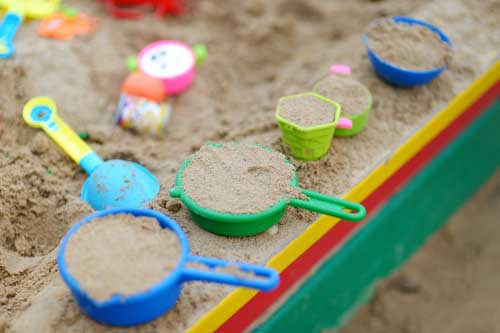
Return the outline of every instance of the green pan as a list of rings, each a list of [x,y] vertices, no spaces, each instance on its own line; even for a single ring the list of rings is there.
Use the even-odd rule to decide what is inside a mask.
[[[218,212],[201,206],[184,192],[182,179],[184,171],[191,161],[196,156],[196,152],[186,160],[181,166],[177,173],[175,186],[171,189],[170,193],[171,197],[180,198],[189,211],[194,221],[201,227],[206,230],[215,234],[227,236],[248,236],[258,234],[277,224],[284,214],[288,205],[298,208],[302,208],[311,211],[340,218],[344,220],[353,221],[360,221],[366,216],[366,209],[360,204],[299,188],[303,195],[309,199],[305,200],[301,199],[284,197],[266,210],[256,213],[235,214]],[[298,179],[294,170],[295,176],[291,181],[291,185],[298,188]],[[206,144],[215,147],[221,147],[221,144],[208,143]],[[290,163],[285,157],[282,163]],[[270,150],[270,148],[258,146],[262,148]]]

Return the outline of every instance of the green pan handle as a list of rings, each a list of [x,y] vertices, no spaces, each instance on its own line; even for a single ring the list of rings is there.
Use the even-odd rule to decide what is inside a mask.
[[[357,222],[363,219],[366,215],[366,210],[364,206],[360,204],[345,200],[308,190],[300,189],[302,193],[310,199],[306,200],[294,198],[290,199],[290,205],[297,208],[300,208],[315,212],[340,218],[344,220]]]

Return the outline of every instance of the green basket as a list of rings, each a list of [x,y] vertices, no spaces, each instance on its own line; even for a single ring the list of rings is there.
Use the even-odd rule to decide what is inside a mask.
[[[368,93],[369,99],[367,107],[361,112],[357,114],[349,116],[347,115],[341,117],[350,119],[352,122],[352,129],[344,129],[340,128],[335,131],[334,135],[338,137],[350,137],[355,135],[362,131],[365,127],[368,121],[369,113],[371,112],[372,104],[372,96],[370,90],[364,86],[360,82],[360,84],[366,91]],[[313,87],[313,91],[317,93],[317,87],[318,83]],[[326,96],[320,95],[321,96],[328,99]]]
[[[258,234],[268,229],[279,222],[285,212],[288,205],[337,217],[350,221],[360,221],[366,216],[366,209],[360,204],[303,189],[299,189],[308,199],[287,198],[285,197],[279,200],[272,206],[263,211],[257,213],[235,214],[220,212],[200,206],[197,202],[187,195],[183,188],[182,182],[183,172],[197,153],[195,153],[183,162],[176,175],[175,185],[170,192],[171,197],[180,198],[189,211],[194,221],[201,227],[206,230],[215,234],[227,236],[248,236]],[[294,170],[295,177],[290,182],[291,186],[298,188],[298,178]],[[221,147],[223,144],[210,143],[205,144],[214,147]],[[273,149],[257,145],[253,145],[264,149],[271,150]],[[285,157],[283,163],[290,163]],[[229,144],[241,144],[236,141]]]
[[[341,108],[339,104],[329,99],[314,92],[307,92],[283,97],[279,100],[275,116],[282,134],[282,142],[290,148],[290,153],[295,159],[307,161],[317,160],[324,156],[329,150],[341,112]],[[330,123],[306,128],[300,126],[284,118],[280,114],[280,106],[284,100],[296,98],[305,96],[311,96],[320,99],[336,108],[334,119]]]

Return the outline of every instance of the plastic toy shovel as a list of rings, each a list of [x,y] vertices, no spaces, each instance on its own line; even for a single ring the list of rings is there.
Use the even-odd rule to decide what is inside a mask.
[[[43,18],[51,14],[57,10],[59,4],[59,0],[0,0],[0,8],[3,8],[7,10],[2,22],[0,24],[0,59],[5,58],[10,58],[14,52],[13,40],[24,18],[25,17],[38,19]]]
[[[57,108],[55,102],[47,97],[35,97],[24,106],[23,117],[27,124],[36,128],[42,128],[49,136],[55,142],[78,164],[86,171],[89,175],[83,186],[80,197],[98,211],[109,208],[139,208],[144,206],[158,194],[160,186],[156,178],[146,169],[137,163],[119,160],[112,160],[104,162],[57,114]]]

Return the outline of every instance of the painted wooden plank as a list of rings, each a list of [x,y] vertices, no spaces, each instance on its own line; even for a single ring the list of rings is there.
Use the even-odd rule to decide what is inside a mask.
[[[435,232],[441,225],[500,165],[500,133],[496,128],[496,124],[500,123],[500,101],[497,101],[430,163],[392,197],[388,203],[350,240],[318,269],[297,292],[264,323],[253,331],[257,333],[274,332],[320,332],[326,328],[339,326],[359,304],[365,301],[375,283],[395,270]]]

